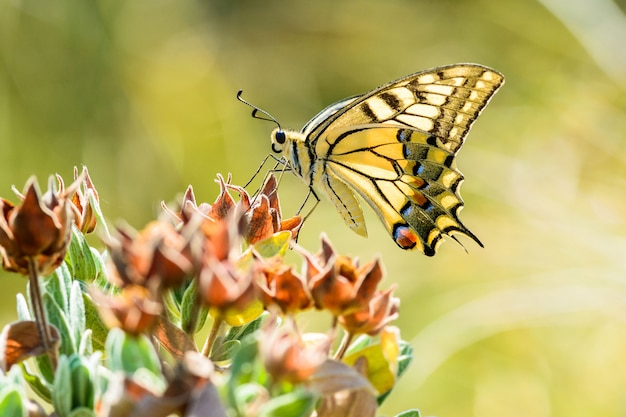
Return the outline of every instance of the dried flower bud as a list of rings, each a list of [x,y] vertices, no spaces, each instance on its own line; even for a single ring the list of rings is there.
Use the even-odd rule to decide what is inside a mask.
[[[367,334],[371,336],[377,335],[383,328],[398,317],[399,306],[400,300],[392,295],[395,286],[385,291],[378,291],[371,299],[368,304],[364,309],[345,315],[340,316],[338,320],[348,332],[354,335],[359,334]]]
[[[214,220],[218,220],[228,216],[228,214],[233,210],[236,204],[228,192],[222,177],[218,175],[221,190],[214,204],[203,203],[197,204],[193,190],[193,186],[189,185],[183,197],[180,207],[180,212],[176,212],[168,208],[166,204],[162,201],[161,205],[164,211],[180,222],[186,224],[192,221],[195,216],[199,215],[204,218],[210,218]]]
[[[180,214],[175,212],[162,203],[162,207],[165,211],[183,225],[191,227],[198,227],[205,240],[201,245],[205,256],[216,257],[221,262],[228,257],[232,249],[238,249],[239,240],[235,233],[234,221],[236,208],[236,203],[228,192],[227,184],[221,175],[217,175],[220,186],[220,194],[212,206],[204,202],[197,206],[192,187],[189,186],[183,198]]]
[[[76,188],[76,182],[66,190],[62,189],[57,193],[54,189],[54,177],[50,177],[48,191],[41,197],[35,178],[28,179],[24,195],[17,194],[23,200],[19,206],[15,206],[8,200],[0,199],[0,252],[3,266],[6,270],[28,275],[29,271],[29,262],[34,261],[38,274],[47,275],[53,272],[63,261],[71,235],[72,213],[67,197]]]
[[[138,233],[129,228],[118,228],[118,238],[108,242],[112,261],[115,267],[115,271],[111,271],[110,277],[119,287],[132,284],[163,289],[175,287],[182,284],[187,277],[194,273],[195,266],[199,261],[195,260],[193,244],[196,234],[179,232],[169,223],[162,221],[153,221]]]
[[[86,168],[84,166],[81,175],[79,176],[76,166],[74,169],[74,180],[79,182],[82,186],[78,188],[72,196],[71,200],[72,204],[71,207],[74,214],[74,223],[81,232],[85,234],[93,232],[96,226],[96,216],[93,208],[90,202],[90,194],[94,196],[95,201],[98,201],[98,194]],[[58,181],[62,184],[60,176]]]
[[[330,341],[326,335],[320,334],[306,334],[302,337],[293,329],[284,326],[275,327],[271,321],[263,331],[260,343],[260,352],[263,359],[265,368],[275,381],[287,381],[291,383],[300,383],[305,381],[315,372],[318,367],[328,359],[328,352]]]
[[[329,310],[335,317],[351,313],[366,308],[375,291],[378,284],[383,276],[382,268],[378,259],[359,267],[357,262],[348,257],[337,254],[324,235],[322,241],[323,250],[316,258],[305,252],[306,264],[306,273],[309,289],[315,303],[316,308]]]
[[[302,218],[298,215],[283,221],[277,190],[277,182],[274,175],[269,175],[266,180],[260,192],[251,198],[247,192],[241,187],[230,185],[228,187],[237,191],[241,196],[241,200],[240,204],[243,214],[240,227],[242,236],[249,244],[253,244],[257,242],[268,238],[277,232],[289,230],[295,239],[302,224]]]
[[[206,264],[200,273],[199,278],[199,291],[201,299],[205,304],[221,314],[226,314],[232,311],[242,311],[256,299],[256,295],[253,283],[253,279],[254,267],[247,271],[241,271],[232,263],[228,261],[220,262],[214,259]]]
[[[201,223],[200,229],[204,237],[203,258],[203,263],[218,261],[219,262],[224,261],[231,257],[233,251],[239,250],[239,240],[233,230],[232,224],[230,221],[223,219],[215,221],[211,219],[207,219]]]
[[[150,332],[158,320],[162,310],[162,305],[151,292],[147,288],[137,285],[128,285],[121,290],[120,293],[113,296],[108,296],[96,291],[91,292],[98,305],[100,314],[105,324],[110,328],[118,327],[128,333],[135,335],[142,333]]]
[[[282,260],[277,258],[263,265],[260,270],[259,278],[256,283],[266,307],[277,306],[283,314],[292,314],[312,307],[312,300],[307,288],[304,278],[294,272],[292,267],[284,264]]]

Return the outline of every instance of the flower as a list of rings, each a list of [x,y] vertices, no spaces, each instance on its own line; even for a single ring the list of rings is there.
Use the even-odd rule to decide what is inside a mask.
[[[260,342],[260,351],[266,371],[270,374],[275,381],[285,381],[296,384],[306,381],[328,358],[328,351],[330,344],[330,340],[327,335],[309,333],[301,336],[292,328],[285,326],[277,327],[275,321],[270,321],[263,330]]]
[[[161,289],[172,288],[182,284],[188,276],[193,274],[199,261],[199,255],[195,255],[195,244],[196,234],[187,230],[178,231],[170,223],[163,221],[155,221],[150,223],[139,233],[128,227],[117,227],[117,238],[112,238],[108,243],[111,258],[114,268],[110,270],[110,279],[117,285],[121,287],[132,284]]]
[[[71,236],[72,215],[71,204],[67,196],[73,193],[77,183],[73,183],[67,190],[63,188],[62,181],[59,176],[60,192],[55,192],[54,187],[54,177],[50,177],[48,191],[41,196],[35,177],[31,177],[28,181],[23,195],[16,192],[22,200],[21,204],[17,206],[5,199],[0,199],[0,253],[4,269],[24,275],[29,275],[29,263],[32,262],[38,275],[47,275],[53,272],[63,261]]]
[[[243,214],[242,219],[240,224],[241,234],[248,243],[252,244],[270,237],[275,233],[287,230],[291,232],[293,238],[295,238],[302,224],[302,219],[300,214],[283,221],[277,190],[277,182],[275,176],[270,174],[267,178],[261,190],[254,197],[250,197],[248,193],[241,187],[230,185],[228,187],[237,191],[241,196],[240,204],[242,209]]]
[[[244,311],[256,298],[256,293],[253,284],[254,267],[246,271],[242,271],[233,263],[229,261],[220,262],[215,259],[208,262],[199,274],[199,291],[201,300],[220,315],[223,315],[233,311]]]
[[[307,287],[304,278],[294,272],[292,267],[285,264],[277,257],[260,267],[259,279],[255,282],[266,307],[276,306],[284,314],[291,314],[310,308],[313,303]]]
[[[80,176],[76,167],[74,169],[74,178],[82,187],[78,187],[75,193],[72,194],[70,206],[74,214],[74,222],[76,226],[82,233],[87,234],[93,232],[96,226],[97,221],[94,209],[90,201],[91,195],[95,201],[98,202],[98,194],[88,172],[87,167],[84,167]],[[62,190],[63,188],[62,178],[58,177],[60,184]]]
[[[149,289],[139,285],[130,284],[124,287],[118,294],[111,296],[104,295],[96,290],[92,291],[94,298],[98,305],[99,312],[105,324],[110,328],[118,327],[130,334],[134,335],[150,332],[157,322],[162,311],[162,304]]]
[[[348,257],[338,254],[330,244],[326,236],[322,236],[322,252],[315,257],[307,253],[303,253],[306,260],[306,274],[308,286],[316,308],[329,310],[335,317],[361,310],[366,307],[374,294],[377,286],[383,276],[382,268],[378,259],[359,267],[358,262]]]
[[[385,326],[398,317],[399,306],[400,302],[399,298],[393,297],[395,286],[385,291],[377,291],[365,308],[346,315],[339,316],[338,320],[349,333],[354,334],[367,334],[371,336],[377,335]]]
[[[220,192],[216,200],[213,204],[203,203],[197,204],[192,185],[189,185],[183,197],[180,208],[180,212],[176,212],[168,208],[166,204],[162,201],[161,205],[164,210],[178,221],[185,224],[190,222],[195,216],[199,215],[204,218],[208,218],[217,221],[230,217],[234,211],[237,204],[229,193],[226,186],[231,180],[230,175],[225,182],[223,178],[219,173],[217,182],[220,184]]]

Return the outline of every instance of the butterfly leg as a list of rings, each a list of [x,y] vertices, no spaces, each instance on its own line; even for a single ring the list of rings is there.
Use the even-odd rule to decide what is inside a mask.
[[[294,238],[295,242],[297,243],[299,236],[299,234],[305,222],[313,212],[316,208],[320,201],[319,197],[317,195],[313,190],[314,189],[309,188],[309,190],[303,202],[299,208],[296,212],[296,215],[298,215],[302,212],[310,197],[313,196],[316,200],[313,206],[303,218],[301,225],[297,232],[296,236]]]
[[[277,192],[278,186],[282,177],[283,173],[290,168],[287,162],[284,158],[279,158],[272,154],[268,154],[264,159],[257,169],[252,177],[244,186],[246,189],[254,179],[260,172],[263,167],[269,159],[274,159],[275,163],[274,167],[269,170],[265,173],[264,178],[260,186],[254,191],[252,200],[251,201],[251,206],[253,205],[260,194],[262,189],[265,185],[268,179],[271,174],[276,172],[280,172],[279,179],[278,177],[277,182],[276,189],[272,193]],[[283,168],[278,168],[280,164]]]
[[[276,172],[279,165],[285,165],[285,161],[283,158],[279,158],[272,154],[268,154],[263,160],[248,182],[244,186],[244,188],[247,188],[258,175],[269,159],[274,159],[275,163],[274,167],[270,170],[269,170],[264,179],[265,180],[268,174],[272,172]]]

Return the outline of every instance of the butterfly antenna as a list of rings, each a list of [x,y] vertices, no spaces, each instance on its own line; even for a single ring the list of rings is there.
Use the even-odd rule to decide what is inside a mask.
[[[249,106],[253,109],[252,113],[252,117],[261,120],[269,121],[275,123],[279,129],[283,130],[282,129],[279,123],[276,118],[275,118],[270,114],[266,111],[252,104],[245,100],[241,96],[244,90],[239,90],[237,94],[237,99],[241,102]],[[262,115],[257,114],[261,113]]]

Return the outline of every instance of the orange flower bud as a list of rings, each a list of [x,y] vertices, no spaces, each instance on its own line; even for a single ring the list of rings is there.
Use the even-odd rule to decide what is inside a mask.
[[[242,311],[256,299],[256,295],[253,283],[253,278],[254,268],[248,271],[241,271],[232,263],[228,261],[220,262],[214,259],[208,262],[202,270],[198,278],[200,298],[208,306],[223,314],[233,311]]]
[[[75,187],[74,183],[67,192],[63,189],[57,193],[54,189],[54,177],[50,177],[48,191],[41,197],[35,178],[28,179],[24,195],[17,194],[23,200],[19,206],[15,206],[8,200],[0,199],[0,254],[2,258],[2,264],[5,269],[25,275],[29,274],[29,260],[34,260],[38,275],[47,275],[53,272],[63,261],[71,236],[72,213],[67,195],[71,193]]]
[[[146,226],[142,231],[137,232],[129,228],[118,228],[118,237],[108,242],[111,258],[116,270],[111,271],[110,277],[117,286],[124,286],[132,284],[163,289],[175,287],[182,284],[187,277],[193,274],[196,265],[199,261],[192,256],[194,234],[190,234],[179,232],[169,223],[162,221],[154,221]]]
[[[296,384],[306,381],[328,358],[328,352],[330,341],[326,335],[316,334],[305,334],[304,337],[309,339],[307,343],[295,330],[283,326],[279,327],[265,328],[260,341],[260,352],[263,359],[265,368],[275,381],[285,381]],[[270,321],[269,326],[273,325]]]
[[[315,303],[316,308],[329,310],[335,317],[351,313],[365,308],[374,294],[377,286],[383,276],[382,268],[378,259],[359,267],[358,262],[348,257],[337,254],[326,237],[322,236],[322,251],[316,258],[306,253],[306,273],[309,289]]]
[[[366,307],[358,311],[345,315],[339,316],[338,320],[348,332],[354,335],[359,334],[367,334],[371,336],[375,336],[387,325],[398,317],[400,299],[392,296],[395,286],[385,291],[378,291],[370,300]]]
[[[113,296],[107,296],[99,292],[94,291],[92,294],[99,307],[98,310],[105,324],[110,328],[118,327],[128,333],[135,335],[150,332],[158,320],[162,310],[162,305],[148,289],[142,286],[136,285],[128,285],[122,289],[120,293]]]
[[[261,267],[259,278],[256,283],[266,307],[277,306],[283,314],[292,314],[312,307],[312,300],[307,288],[304,278],[295,273],[291,267],[283,263],[282,260],[276,259],[266,264]]]
[[[72,204],[71,207],[74,214],[74,223],[81,232],[85,234],[93,232],[96,226],[96,216],[93,208],[89,200],[89,194],[92,193],[96,201],[98,201],[98,194],[85,166],[79,178],[78,170],[75,166],[74,171],[74,177],[75,181],[80,181],[82,188],[78,188],[72,196],[71,200]],[[62,184],[60,176],[58,181]]]
[[[277,182],[274,175],[269,175],[259,193],[252,197],[241,187],[226,184],[228,187],[238,192],[241,196],[241,200],[239,204],[243,213],[240,226],[241,234],[248,243],[252,244],[270,237],[277,232],[289,230],[295,239],[302,224],[302,218],[298,215],[283,221],[277,190]]]
[[[168,208],[166,204],[162,201],[161,205],[165,212],[172,216],[178,221],[187,224],[197,215],[217,221],[230,217],[234,211],[237,204],[227,190],[227,185],[231,179],[230,174],[226,182],[219,173],[217,182],[220,184],[220,193],[213,204],[203,203],[197,204],[193,190],[193,186],[189,185],[183,197],[180,207],[180,212],[176,212]]]

